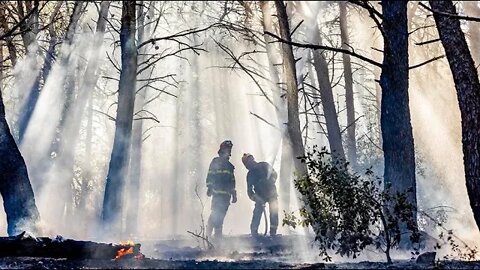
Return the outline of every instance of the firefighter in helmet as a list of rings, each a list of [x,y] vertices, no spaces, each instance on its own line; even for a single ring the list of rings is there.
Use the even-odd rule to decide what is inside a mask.
[[[213,158],[210,164],[206,181],[207,187],[207,196],[212,196],[211,213],[207,223],[206,234],[209,238],[213,231],[215,237],[222,237],[223,222],[230,204],[230,199],[232,204],[237,201],[237,196],[235,188],[234,166],[229,160],[233,145],[231,141],[227,140],[222,142],[218,151],[218,157]]]
[[[266,162],[256,162],[252,154],[244,154],[242,158],[242,162],[248,170],[247,179],[247,192],[250,199],[255,202],[255,207],[253,211],[253,215],[250,226],[252,236],[258,236],[258,229],[262,214],[265,210],[266,202],[269,206],[270,222],[270,235],[275,236],[277,232],[278,222],[278,196],[275,184],[277,178],[277,174],[271,165]]]

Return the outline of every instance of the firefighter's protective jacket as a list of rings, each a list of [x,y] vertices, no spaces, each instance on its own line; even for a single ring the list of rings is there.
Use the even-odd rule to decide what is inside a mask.
[[[235,187],[234,166],[227,158],[221,157],[215,157],[211,162],[209,168],[208,174],[206,180],[207,188],[211,189],[212,193],[218,195],[220,194],[231,195],[235,193]]]
[[[250,199],[256,201],[256,198],[259,198],[265,202],[267,202],[275,198],[278,196],[275,184],[277,174],[273,168],[266,162],[259,162],[251,169],[249,171],[247,175],[247,192]]]

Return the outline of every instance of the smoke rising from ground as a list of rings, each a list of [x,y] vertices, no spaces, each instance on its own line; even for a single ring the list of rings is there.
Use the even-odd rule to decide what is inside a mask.
[[[138,215],[139,231],[138,235],[124,235],[126,239],[162,239],[188,235],[186,230],[198,230],[208,218],[211,199],[206,196],[205,180],[210,160],[216,156],[219,145],[225,138],[233,141],[231,161],[235,167],[238,196],[238,202],[231,205],[224,222],[224,234],[229,235],[248,234],[253,205],[246,193],[246,170],[241,161],[242,153],[252,153],[257,160],[270,162],[276,171],[280,173],[281,135],[279,130],[264,122],[258,116],[276,125],[277,117],[274,108],[262,95],[257,86],[243,71],[231,68],[232,61],[210,39],[222,40],[237,55],[252,48],[251,44],[226,39],[225,34],[208,32],[197,35],[198,43],[205,41],[207,51],[197,55],[191,52],[184,52],[180,55],[188,60],[175,57],[164,58],[153,70],[151,78],[174,74],[174,76],[154,84],[156,89],[146,88],[138,92],[149,100],[154,99],[144,107],[145,112],[137,115],[144,117],[141,178]],[[97,224],[101,210],[106,177],[115,127],[116,97],[118,73],[107,58],[107,52],[116,64],[120,63],[120,49],[112,42],[119,36],[107,34],[102,48],[91,48],[92,34],[79,33],[71,47],[62,46],[62,53],[71,55],[65,67],[58,60],[46,81],[20,149],[26,161],[42,220],[45,235],[59,235],[79,239],[100,239]],[[453,208],[447,225],[465,239],[478,242],[480,236],[474,222],[466,193],[461,146],[460,119],[454,86],[450,74],[446,59],[414,70],[410,74],[410,104],[415,143],[418,152],[417,161],[424,170],[417,175],[419,204],[422,210],[444,205]],[[65,146],[70,151],[75,151],[75,167],[45,167],[57,154],[50,151],[65,99],[61,82],[68,72],[83,74],[88,56],[93,50],[101,50],[98,72],[100,77],[79,123],[81,127],[76,145]],[[4,94],[7,108],[7,119],[15,126],[16,117],[38,71],[32,65],[31,56],[27,56],[18,63],[13,72],[18,78]],[[379,32],[372,29],[373,22],[352,10],[349,20],[352,44],[357,50],[381,63],[381,54],[369,48],[381,48],[382,41]],[[170,21],[170,27],[161,25],[152,36],[164,36],[187,27],[186,21],[192,23],[193,13],[183,21],[175,18],[175,13],[164,12],[165,20]],[[358,72],[353,74],[369,91],[358,85],[354,86],[356,97],[370,97],[375,88],[372,72]],[[326,144],[326,138],[309,118],[307,146]],[[147,46],[147,53],[169,53],[176,44],[165,42]],[[341,84],[334,87],[334,97],[340,108],[344,107],[343,88]],[[357,137],[369,133],[366,116],[358,121]],[[310,9],[323,15],[325,5],[308,1]],[[411,63],[423,62],[428,55],[410,53]],[[308,50],[297,50],[297,54],[303,57],[297,64],[300,68],[306,63]],[[365,103],[356,100],[357,116],[366,114]],[[94,8],[89,7],[84,19],[84,30],[90,18],[95,18]],[[251,56],[263,66],[267,67],[266,54]],[[346,126],[346,114],[342,110],[338,115],[342,126]],[[162,3],[164,11],[176,10],[175,4]],[[271,98],[270,86],[267,81],[260,82]],[[77,211],[82,195],[85,200],[85,210]],[[78,192],[86,180],[87,193]],[[78,75],[77,90],[85,78]],[[288,228],[280,228],[279,233],[288,234]],[[376,162],[377,171],[382,172],[382,164]],[[307,244],[301,243],[300,247],[311,251]],[[321,27],[325,34],[331,34],[329,29]],[[333,82],[342,74],[336,71]],[[112,9],[116,16],[120,17],[119,10]],[[268,77],[268,72],[262,68],[262,75]],[[195,23],[206,23],[197,17]],[[65,178],[73,171],[73,179]],[[87,141],[89,131],[92,135],[91,141]],[[281,220],[284,206],[280,205]],[[126,195],[124,205],[131,199]],[[91,153],[85,150],[90,143]],[[264,230],[263,219],[259,231]],[[309,70],[299,69],[304,75]],[[307,121],[301,116],[302,126]],[[300,228],[293,233],[304,233]],[[124,214],[123,227],[127,223]]]

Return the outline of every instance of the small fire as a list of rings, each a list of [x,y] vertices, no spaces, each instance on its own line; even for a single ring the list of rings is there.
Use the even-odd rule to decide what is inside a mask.
[[[131,240],[127,240],[126,242],[120,241],[120,245],[123,246],[135,246],[135,243]]]
[[[115,260],[117,260],[121,258],[121,257],[126,255],[128,254],[132,254],[133,252],[133,247],[131,247],[127,249],[123,248],[117,251],[117,257],[116,255]]]
[[[133,254],[134,253],[134,249],[135,243],[131,240],[129,240],[125,242],[123,241],[121,241],[119,245],[126,246],[131,246],[127,248],[122,248],[117,251],[117,255],[114,260],[118,260],[122,257],[129,254]],[[146,257],[141,253],[139,251],[139,254],[134,256],[134,258],[138,260],[143,259]]]

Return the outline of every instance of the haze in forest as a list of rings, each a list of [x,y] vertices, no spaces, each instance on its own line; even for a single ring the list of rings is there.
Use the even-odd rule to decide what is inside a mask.
[[[273,105],[284,105],[286,84],[283,76],[279,76],[280,84],[272,83],[270,65],[283,75],[281,53],[277,52],[271,64],[266,46],[280,46],[279,42],[265,42],[262,10],[256,1],[247,4],[242,1],[138,1],[143,9],[143,25],[137,20],[137,30],[142,26],[145,35],[135,45],[145,44],[138,51],[136,102],[134,112],[133,133],[141,144],[132,144],[130,155],[138,152],[140,165],[138,190],[131,188],[132,174],[127,174],[117,238],[140,240],[170,239],[188,236],[187,231],[199,230],[209,217],[211,200],[206,194],[205,182],[209,164],[224,139],[233,141],[231,161],[234,166],[238,203],[230,205],[224,224],[224,234],[229,236],[248,234],[254,204],[248,199],[246,188],[247,170],[240,159],[245,152],[253,154],[256,160],[269,162],[281,178],[294,179],[293,164],[282,174],[282,140],[287,114]],[[1,88],[8,123],[26,164],[33,189],[44,236],[111,241],[103,233],[100,222],[106,182],[115,134],[121,61],[120,36],[122,3],[114,0],[109,7],[102,37],[96,32],[102,1],[84,2],[67,43],[70,16],[76,3],[68,1],[60,6],[54,1],[46,4],[41,13],[42,25],[52,20],[59,41],[48,77],[40,79],[41,90],[21,140],[19,126],[31,91],[44,66],[51,36],[48,29],[40,31],[30,47],[18,49],[18,59],[13,66],[6,41],[1,43],[3,62]],[[475,245],[480,239],[467,194],[462,147],[461,117],[455,87],[447,58],[442,58],[409,71],[409,102],[415,149],[418,208],[427,211],[441,206],[449,210],[446,225],[468,243]],[[356,151],[358,165],[354,169],[360,173],[370,167],[381,178],[384,172],[380,122],[380,69],[352,56]],[[319,145],[330,149],[323,109],[317,89],[319,80],[312,63],[312,49],[294,47],[299,93],[299,115],[302,139],[306,149]],[[339,1],[293,1],[286,4],[293,41],[315,45],[314,31],[319,31],[322,45],[338,48],[342,46],[339,24]],[[364,9],[349,3],[347,20],[350,45],[357,53],[381,63],[383,40],[381,33]],[[346,154],[348,121],[346,105],[344,72],[341,53],[324,50],[328,68],[330,81],[343,145]],[[440,42],[420,46],[414,43],[439,37],[435,27],[427,27],[410,34],[409,62],[411,66],[445,53]],[[409,2],[409,31],[435,22],[417,2]],[[300,206],[292,181],[290,185],[290,206],[280,203],[280,226],[284,210],[298,210]],[[312,230],[295,229],[279,226],[279,234],[312,235]],[[7,225],[5,214],[0,210],[0,234],[6,234]],[[135,230],[128,210],[137,200]],[[461,23],[467,33],[476,26],[474,22]],[[479,50],[474,42],[467,37],[471,51]],[[275,13],[274,2],[266,2],[269,12]],[[93,61],[96,65],[93,74],[85,73]],[[279,26],[275,16],[270,18],[276,32]],[[180,35],[170,39],[148,40],[172,35]],[[65,85],[71,88],[70,96],[66,94]],[[419,219],[420,229],[427,221]],[[291,152],[287,159],[293,161],[294,156]],[[460,10],[469,16],[469,10]],[[134,128],[141,122],[138,132]],[[309,243],[301,243],[307,249]],[[7,5],[17,5],[11,1]]]

